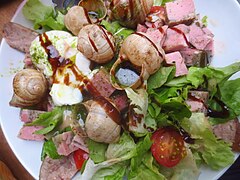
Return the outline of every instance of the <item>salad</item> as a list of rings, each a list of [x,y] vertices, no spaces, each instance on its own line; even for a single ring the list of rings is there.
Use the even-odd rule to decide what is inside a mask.
[[[196,13],[193,0],[157,1],[133,1],[105,1],[95,0],[69,1],[54,1],[56,8],[46,6],[37,0],[29,0],[23,8],[23,15],[34,22],[34,29],[43,29],[43,34],[26,28],[18,24],[12,23],[7,24],[4,29],[4,36],[9,45],[25,53],[25,67],[15,75],[13,82],[14,93],[9,105],[21,108],[20,117],[24,124],[19,133],[19,138],[29,140],[44,141],[41,158],[42,164],[39,175],[39,179],[124,179],[197,179],[200,173],[199,169],[200,165],[205,165],[214,170],[218,170],[232,164],[234,160],[234,151],[239,151],[239,123],[236,118],[239,114],[239,79],[229,80],[231,76],[239,71],[240,66],[239,62],[223,68],[215,68],[210,66],[211,58],[214,54],[214,36],[207,27],[207,16],[201,17]]]

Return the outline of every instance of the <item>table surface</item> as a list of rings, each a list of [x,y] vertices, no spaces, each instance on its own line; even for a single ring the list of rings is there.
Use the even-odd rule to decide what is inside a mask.
[[[0,127],[0,160],[4,162],[9,168],[17,179],[32,180],[33,178],[25,169],[18,160],[13,153],[5,139],[5,138],[1,129]],[[0,5],[0,43],[2,38],[1,32],[3,26],[6,22],[10,21],[16,10],[19,5],[23,0],[1,0]],[[238,159],[226,173],[220,178],[221,180],[234,179],[240,179],[240,158],[238,158]]]

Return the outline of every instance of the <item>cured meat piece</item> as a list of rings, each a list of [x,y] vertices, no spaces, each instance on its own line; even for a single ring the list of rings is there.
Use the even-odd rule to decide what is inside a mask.
[[[176,26],[175,26],[171,28],[168,28],[166,34],[166,39],[163,43],[163,49],[164,49],[166,53],[183,50],[184,49],[188,47],[189,45],[188,39],[187,35],[189,31],[189,27],[183,24],[180,25]]]
[[[42,111],[27,109],[21,109],[20,113],[20,117],[21,121],[25,123],[29,123],[33,121],[38,117],[40,117],[38,116],[46,111]]]
[[[209,93],[206,91],[189,91],[188,100],[187,98],[186,103],[190,106],[190,110],[193,112],[203,112],[206,116],[207,112],[207,108],[206,106],[208,99]]]
[[[175,64],[176,68],[176,72],[175,75],[176,77],[188,74],[188,70],[180,53],[178,52],[175,52],[171,53],[165,55],[165,60],[167,64]]]
[[[183,23],[188,25],[191,24],[196,17],[195,12],[195,8],[194,1],[192,0],[177,0],[172,2],[166,3],[166,7],[167,21],[169,26],[173,26],[174,25]]]
[[[185,48],[185,49],[180,51],[181,54],[183,58],[186,65],[189,66],[197,66],[204,67],[209,63],[207,53],[204,51],[191,48]]]
[[[11,22],[8,23],[3,26],[3,36],[11,47],[16,49],[22,52],[27,53],[29,52],[29,48],[31,44],[32,41],[39,35],[37,32],[23,26],[19,24]]]
[[[112,85],[110,81],[110,76],[108,72],[106,72],[106,70],[102,68],[102,69],[98,70],[100,71],[94,75],[91,81],[93,85],[103,97],[109,97],[115,90],[115,89]]]
[[[222,139],[227,142],[232,144],[232,149],[239,152],[240,150],[240,124],[238,120],[239,119],[233,119],[235,120],[231,120],[223,124],[214,125],[213,128],[212,127],[214,133],[218,138]]]
[[[88,152],[88,148],[87,148],[85,143],[83,139],[78,135],[74,135],[70,130],[69,132],[65,132],[61,134],[57,135],[54,138],[53,136],[53,141],[57,149],[58,154],[61,155],[67,156],[73,152],[80,148],[81,149],[87,152]]]
[[[35,130],[36,131],[44,128],[41,126],[23,126],[20,130],[18,137],[22,139],[27,140],[40,141],[44,140],[44,136],[42,135],[35,134]]]
[[[50,157],[46,157],[43,162],[41,166],[40,173],[40,180],[45,180],[49,179],[62,180],[62,179],[66,180],[70,180],[78,171],[78,170],[76,167],[74,159],[72,154],[66,157],[64,156],[60,159],[51,159]]]

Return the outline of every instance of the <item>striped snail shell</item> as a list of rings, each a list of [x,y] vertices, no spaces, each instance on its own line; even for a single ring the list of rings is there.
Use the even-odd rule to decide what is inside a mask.
[[[83,27],[80,31],[78,35],[78,45],[77,47],[80,52],[89,59],[95,62],[100,64],[105,63],[110,61],[114,56],[115,49],[114,38],[111,33],[107,32],[107,30],[100,26],[99,25],[91,24],[92,25],[87,25]]]

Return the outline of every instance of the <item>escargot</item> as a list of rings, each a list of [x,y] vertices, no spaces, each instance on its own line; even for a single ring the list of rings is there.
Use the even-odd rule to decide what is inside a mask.
[[[120,24],[129,28],[136,28],[137,24],[142,23],[144,22],[147,15],[150,11],[152,6],[153,6],[153,0],[112,0],[110,7],[112,18],[120,22]]]
[[[85,126],[86,132],[89,138],[97,142],[112,143],[113,143],[119,140],[120,136],[121,126],[116,123],[106,112],[106,111],[101,104],[100,105],[97,101],[93,101],[89,109],[89,112],[86,119]]]
[[[103,0],[81,0],[78,5],[84,8],[87,12],[89,17],[93,23],[95,23],[99,22],[106,17],[107,13],[107,8]]]
[[[78,35],[78,45],[77,47],[80,52],[89,59],[95,62],[100,64],[105,63],[109,61],[113,58],[115,50],[114,38],[111,33],[107,32],[107,30],[100,26],[99,25],[91,24],[92,25],[87,25],[83,27],[80,31]]]
[[[155,45],[145,34],[141,33],[136,33],[127,37],[123,42],[120,50],[119,57],[112,67],[110,71],[112,85],[117,89],[122,90],[125,86],[130,87],[135,89],[142,85],[144,81],[148,79],[149,75],[155,73],[160,67],[165,55],[162,48]]]
[[[83,7],[79,6],[74,6],[70,8],[64,18],[64,23],[68,30],[72,32],[74,35],[78,35],[79,32],[82,27],[88,24],[90,24],[92,23],[90,18],[89,17],[87,12]]]
[[[11,102],[10,100],[10,105],[20,107],[26,107],[35,105],[39,103],[46,94],[47,93],[48,85],[47,81],[42,73],[34,69],[23,69],[16,74],[13,80],[13,88],[14,92]]]
[[[143,64],[150,75],[156,72],[160,67],[161,63],[163,60],[165,55],[163,50],[161,47],[157,47],[149,38],[142,33],[136,33],[127,37],[123,42],[120,52],[120,54],[125,55],[128,60],[133,64],[141,67]]]

